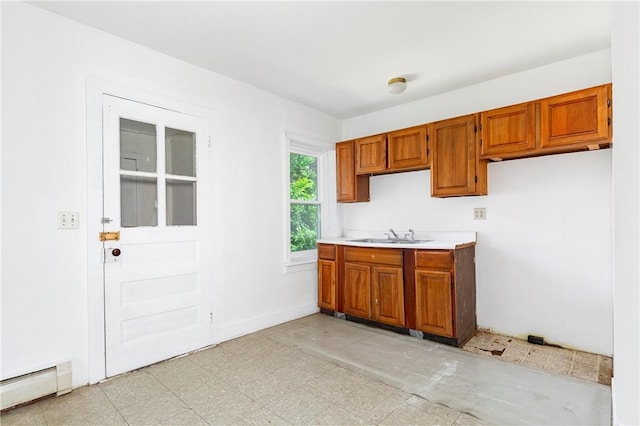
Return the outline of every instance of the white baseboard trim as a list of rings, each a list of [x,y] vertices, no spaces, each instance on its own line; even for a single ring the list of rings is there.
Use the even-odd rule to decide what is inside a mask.
[[[245,320],[229,324],[222,324],[217,331],[217,343],[223,342],[255,332],[277,325],[319,312],[319,309],[315,303],[310,303],[283,310],[249,318]]]
[[[615,381],[615,377],[611,377],[611,401],[612,421],[612,425],[616,426],[618,425],[616,411],[616,392]]]

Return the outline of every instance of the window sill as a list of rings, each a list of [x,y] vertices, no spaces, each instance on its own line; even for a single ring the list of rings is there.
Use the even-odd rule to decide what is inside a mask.
[[[315,270],[317,267],[317,260],[314,256],[314,258],[309,258],[292,260],[288,262],[285,262],[284,269],[284,273],[293,273],[305,271],[310,270]]]

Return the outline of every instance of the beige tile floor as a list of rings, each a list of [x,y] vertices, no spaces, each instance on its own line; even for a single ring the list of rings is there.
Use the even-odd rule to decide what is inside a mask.
[[[478,331],[462,348],[469,352],[478,353],[517,363],[524,365],[599,383],[610,386],[612,374],[613,361],[610,357],[551,346],[531,344],[527,341],[485,331]]]
[[[36,425],[104,425],[119,424],[142,425],[272,424],[368,424],[391,425],[409,424],[442,425],[477,425],[490,424],[466,413],[462,413],[384,383],[347,366],[274,339],[277,334],[298,325],[319,321],[316,315],[224,343],[218,346],[144,368],[95,385],[83,387],[61,397],[49,398],[4,412],[0,418],[1,425],[23,424]],[[572,363],[579,363],[582,354],[572,354]],[[480,335],[477,340],[488,339],[489,335]],[[545,367],[550,358],[545,354]]]

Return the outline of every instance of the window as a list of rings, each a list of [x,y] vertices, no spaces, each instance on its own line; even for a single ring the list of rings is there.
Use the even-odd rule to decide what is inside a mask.
[[[317,253],[317,240],[330,229],[329,224],[329,198],[326,193],[327,186],[323,179],[330,173],[326,172],[329,156],[332,146],[328,144],[319,143],[300,136],[294,137],[287,135],[287,186],[287,214],[286,264],[312,263],[316,261]]]
[[[289,187],[290,199],[290,249],[292,253],[316,249],[316,240],[320,237],[321,209],[321,203],[319,199],[318,182],[318,164],[320,159],[316,156],[299,153],[291,151],[290,156],[290,183]]]

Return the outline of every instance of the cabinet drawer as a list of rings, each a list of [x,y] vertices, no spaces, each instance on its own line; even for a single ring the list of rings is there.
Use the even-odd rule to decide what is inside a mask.
[[[452,252],[449,250],[416,250],[416,269],[424,269],[450,271],[452,268]]]
[[[336,246],[332,245],[318,244],[318,259],[335,260],[336,258]]]
[[[346,247],[345,250],[345,261],[350,262],[370,263],[390,265],[402,266],[403,262],[403,251],[396,249],[372,248]]]

